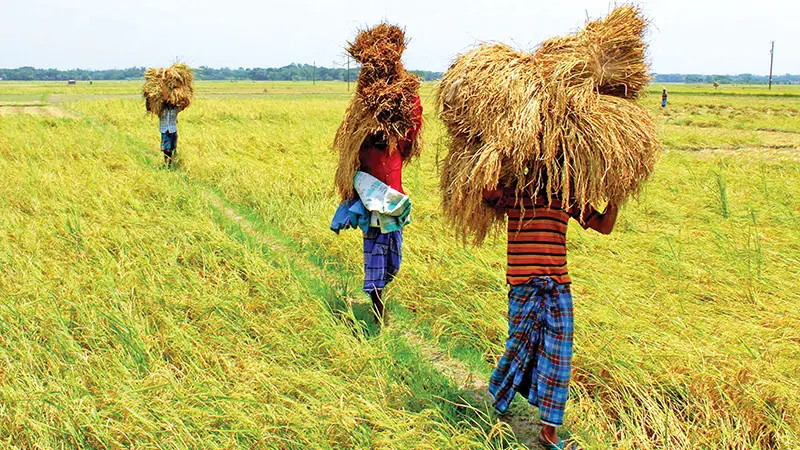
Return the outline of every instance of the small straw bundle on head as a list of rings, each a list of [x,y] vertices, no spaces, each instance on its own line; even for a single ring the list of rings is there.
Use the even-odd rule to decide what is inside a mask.
[[[437,94],[437,105],[450,137],[449,152],[444,162],[440,184],[445,215],[465,238],[471,235],[480,244],[494,226],[503,225],[504,216],[485,205],[482,195],[485,189],[512,188],[518,196],[546,193],[549,200],[558,195],[569,206],[608,202],[619,204],[638,192],[653,168],[660,146],[656,137],[652,117],[635,101],[650,80],[643,38],[647,23],[637,8],[625,6],[615,9],[606,19],[590,23],[579,33],[546,41],[532,54],[517,52],[504,45],[484,45],[458,58],[444,76]]]
[[[157,116],[161,115],[165,104],[173,105],[181,111],[189,107],[193,99],[193,71],[186,64],[178,63],[167,69],[149,68],[145,73],[145,82],[143,88],[143,95],[147,103],[148,111]],[[163,100],[166,94],[167,100]]]
[[[350,43],[347,52],[362,65],[355,93],[335,137],[333,147],[339,154],[339,161],[334,182],[342,199],[354,198],[353,177],[360,166],[359,153],[365,138],[378,133],[385,133],[391,151],[396,151],[398,141],[414,128],[414,110],[420,84],[419,79],[404,68],[401,61],[402,54],[406,47],[404,30],[394,25],[381,24],[370,29],[359,32],[354,42]],[[421,141],[418,137],[413,143],[409,158],[418,157],[422,148]]]

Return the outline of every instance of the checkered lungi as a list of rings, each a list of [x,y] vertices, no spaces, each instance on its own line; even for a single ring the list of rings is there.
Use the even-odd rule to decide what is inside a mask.
[[[363,289],[368,294],[376,290],[382,290],[395,277],[399,270],[402,258],[402,230],[382,234],[380,228],[370,227],[368,232],[364,233],[364,259],[365,273]]]
[[[505,413],[517,392],[526,397],[529,403],[539,409],[542,422],[548,425],[561,426],[567,398],[571,367],[573,336],[573,323],[572,300],[569,285],[559,285],[548,277],[531,279],[527,284],[511,286],[509,293],[509,311],[508,315],[509,331],[505,352],[491,375],[489,390],[494,399],[494,407],[501,413]]]
[[[161,133],[161,150],[166,153],[167,152],[171,153],[175,151],[177,146],[178,133],[166,131]]]

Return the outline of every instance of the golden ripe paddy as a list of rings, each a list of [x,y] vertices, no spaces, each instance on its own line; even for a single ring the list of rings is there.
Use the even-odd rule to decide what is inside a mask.
[[[405,232],[404,266],[388,292],[389,325],[381,331],[370,321],[368,299],[361,292],[362,267],[361,238],[357,232],[332,233],[328,227],[337,203],[332,183],[336,157],[329,148],[350,96],[344,83],[199,82],[196,102],[179,117],[178,162],[172,169],[163,165],[156,119],[146,116],[139,82],[97,82],[92,85],[1,82],[0,91],[0,442],[3,448],[135,448],[139,449],[240,448],[467,449],[534,448],[536,411],[519,398],[506,419],[493,415],[483,392],[494,361],[502,353],[506,331],[505,242],[502,235],[479,248],[462,245],[440,216],[437,161],[445,154],[443,130],[432,107],[432,84],[423,86],[426,155],[405,170],[405,187],[414,200],[414,222]],[[575,356],[571,396],[563,432],[586,449],[800,449],[800,88],[670,85],[669,107],[660,109],[660,84],[643,101],[655,115],[665,150],[641,197],[624,205],[614,234],[603,236],[571,226],[568,247],[576,317]]]

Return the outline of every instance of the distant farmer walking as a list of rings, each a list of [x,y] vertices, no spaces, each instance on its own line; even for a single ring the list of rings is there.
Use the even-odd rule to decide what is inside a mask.
[[[193,97],[193,74],[191,69],[184,64],[178,63],[166,69],[148,69],[145,73],[145,83],[143,87],[143,94],[145,98],[147,112],[159,116],[159,130],[161,137],[161,149],[167,165],[171,165],[176,152],[178,139],[177,122],[178,113],[184,110],[191,104]]]
[[[159,130],[161,134],[161,149],[164,155],[166,164],[170,165],[176,152],[178,136],[177,127],[177,122],[178,108],[166,102],[159,119]]]
[[[381,24],[373,28],[360,32],[355,40],[348,48],[348,53],[362,65],[356,90],[335,138],[333,148],[339,152],[339,162],[335,177],[335,182],[342,200],[331,223],[331,229],[336,232],[342,229],[359,227],[363,232],[364,281],[363,289],[371,298],[374,314],[378,322],[385,322],[385,307],[384,290],[398,273],[402,259],[403,227],[410,223],[411,199],[405,194],[402,184],[402,168],[411,158],[420,156],[422,143],[418,137],[422,124],[422,107],[418,93],[420,81],[403,67],[400,58],[406,46],[404,31],[396,26]]]
[[[666,89],[664,88],[662,91],[662,105],[661,103],[662,108],[665,108],[667,106],[668,94]]]

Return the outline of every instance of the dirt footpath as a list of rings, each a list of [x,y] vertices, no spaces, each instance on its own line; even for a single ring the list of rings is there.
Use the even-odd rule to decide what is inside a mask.
[[[61,118],[70,118],[74,119],[79,117],[75,114],[64,110],[55,106],[0,106],[0,116],[20,115],[21,114],[34,115]]]

